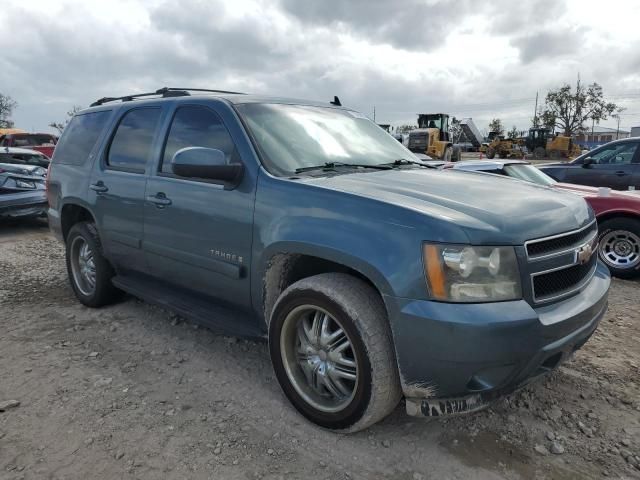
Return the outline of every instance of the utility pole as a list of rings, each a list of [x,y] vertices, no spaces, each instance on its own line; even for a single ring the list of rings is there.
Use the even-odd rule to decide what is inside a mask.
[[[619,136],[620,117],[620,116],[621,115],[617,114],[615,116],[617,119],[617,127],[616,136],[616,140],[618,140]]]
[[[538,127],[537,116],[538,95],[538,90],[536,93],[536,97],[534,111],[534,117],[533,124],[534,128],[536,128]]]

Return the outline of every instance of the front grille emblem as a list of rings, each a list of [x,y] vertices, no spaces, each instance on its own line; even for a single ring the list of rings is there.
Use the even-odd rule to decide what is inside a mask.
[[[582,265],[588,263],[591,258],[593,254],[593,249],[591,244],[585,244],[576,250],[577,262]]]

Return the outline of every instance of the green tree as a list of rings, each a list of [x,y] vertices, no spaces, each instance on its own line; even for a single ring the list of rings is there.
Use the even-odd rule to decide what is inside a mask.
[[[64,130],[71,120],[76,113],[80,111],[83,107],[75,105],[71,110],[67,112],[66,117],[63,122],[51,122],[48,126],[57,130],[60,136]]]
[[[583,132],[587,129],[586,123],[589,121],[597,123],[608,118],[618,108],[617,104],[605,101],[602,87],[595,82],[585,87],[578,81],[574,91],[570,85],[566,84],[559,88],[548,92],[540,115],[540,123],[544,126],[560,129],[567,137]]]
[[[513,125],[511,130],[508,133],[508,138],[513,139],[514,139],[520,136],[520,132],[519,131],[515,125]]]
[[[489,124],[489,131],[492,132],[496,132],[497,135],[502,135],[504,132],[504,128],[502,122],[499,118],[493,118]]]
[[[11,118],[13,111],[17,106],[17,102],[13,100],[10,96],[0,94],[0,128],[14,128],[14,123]]]

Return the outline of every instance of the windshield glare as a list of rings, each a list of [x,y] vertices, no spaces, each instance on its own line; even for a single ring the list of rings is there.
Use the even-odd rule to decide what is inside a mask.
[[[504,170],[507,175],[511,177],[545,186],[550,186],[556,183],[555,180],[532,165],[522,164],[513,164],[511,165],[505,165]]]
[[[333,108],[302,105],[272,104],[244,104],[237,107],[244,119],[256,142],[266,168],[272,174],[284,176],[294,174],[297,169],[306,167],[321,166],[327,163],[350,163],[375,166],[404,158],[413,161],[420,161],[388,133],[359,113],[352,111]]]

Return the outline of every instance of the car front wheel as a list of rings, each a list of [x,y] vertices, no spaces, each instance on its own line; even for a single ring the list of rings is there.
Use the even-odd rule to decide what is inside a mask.
[[[398,373],[384,304],[376,291],[361,280],[345,274],[327,273],[300,280],[285,290],[274,306],[269,327],[269,348],[276,376],[286,396],[300,413],[311,421],[325,428],[347,432],[362,430],[388,415],[398,404],[401,394]]]
[[[640,276],[640,220],[629,218],[615,218],[602,222],[599,226],[599,236],[598,253],[600,258],[607,266],[614,276],[622,278],[635,278]]]

